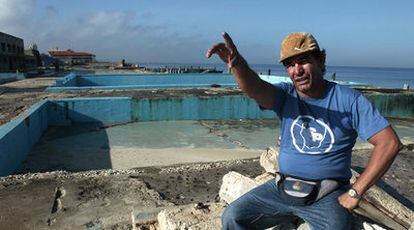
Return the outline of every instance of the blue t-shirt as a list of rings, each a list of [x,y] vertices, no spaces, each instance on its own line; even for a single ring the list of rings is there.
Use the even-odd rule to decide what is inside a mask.
[[[346,180],[351,177],[351,152],[358,135],[365,141],[389,125],[388,121],[382,117],[377,109],[358,91],[326,80],[325,92],[321,98],[305,98],[299,97],[292,84],[286,83],[275,84],[276,94],[273,109],[281,120],[281,143],[279,157],[279,171],[282,173],[307,179],[335,179]]]

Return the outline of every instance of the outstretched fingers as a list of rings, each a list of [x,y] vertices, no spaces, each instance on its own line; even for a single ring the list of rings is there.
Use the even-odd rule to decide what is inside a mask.
[[[223,32],[222,35],[225,41],[224,43],[218,43],[213,46],[209,49],[207,50],[206,54],[206,58],[210,58],[213,54],[217,54],[223,62],[230,64],[238,52],[230,36],[225,32]]]
[[[222,50],[226,48],[225,44],[223,43],[219,43],[213,46],[209,49],[207,50],[206,57],[209,58],[214,54],[220,54],[218,53],[222,51]]]
[[[223,32],[222,35],[225,41],[225,44],[228,49],[229,49],[232,54],[236,53],[237,51],[237,49],[232,40],[230,36],[225,32]]]

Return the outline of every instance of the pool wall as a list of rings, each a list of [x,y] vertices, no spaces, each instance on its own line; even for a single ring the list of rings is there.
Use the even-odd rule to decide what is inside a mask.
[[[414,94],[369,94],[365,95],[372,104],[380,111],[382,115],[386,117],[403,118],[414,118]]]
[[[189,97],[175,98],[139,99],[128,97],[82,98],[76,98],[53,100],[44,100],[37,103],[15,119],[0,127],[0,176],[12,174],[26,157],[33,146],[40,138],[48,126],[63,126],[75,123],[122,123],[134,121],[184,120],[245,119],[275,118],[275,114],[271,111],[261,111],[253,100],[245,96],[234,96]],[[414,118],[414,94],[396,94],[382,95],[373,94],[366,97],[387,117],[404,118]]]
[[[275,116],[274,112],[270,111],[261,111],[257,105],[257,103],[251,99],[244,96],[224,96],[219,97],[210,97],[206,98],[200,97],[175,98],[157,99],[146,99],[132,100],[132,119],[135,120],[147,121],[168,120],[201,120],[234,119],[249,119],[274,118]]]
[[[69,125],[72,123],[114,123],[131,122],[131,97],[103,97],[101,98],[75,98],[56,100],[50,101],[48,108],[49,125]]]
[[[37,143],[41,136],[48,126],[48,116],[47,105],[49,102],[44,100],[44,101],[39,102],[26,111],[17,118],[0,127],[0,176],[10,175],[20,164],[26,157],[26,156],[30,151],[33,145]]]
[[[78,85],[77,80],[78,78],[76,74],[75,73],[71,73],[67,75],[66,76],[56,80],[56,86],[59,87],[74,87]]]
[[[223,97],[210,97],[202,98],[198,97],[176,98],[150,99],[133,99],[129,97],[86,98],[65,99],[50,101],[48,108],[49,125],[69,125],[72,123],[91,123],[95,122],[104,123],[118,123],[136,121],[184,120],[206,120],[229,119],[249,119],[274,118],[275,114],[271,111],[261,111],[257,105],[253,100],[243,96],[225,96]]]

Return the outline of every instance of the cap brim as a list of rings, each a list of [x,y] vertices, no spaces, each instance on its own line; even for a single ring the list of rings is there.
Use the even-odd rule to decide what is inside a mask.
[[[312,50],[300,51],[296,52],[298,53],[293,53],[281,59],[280,58],[278,62],[281,63],[286,60],[293,57],[303,54],[308,53],[319,49],[310,49]]]

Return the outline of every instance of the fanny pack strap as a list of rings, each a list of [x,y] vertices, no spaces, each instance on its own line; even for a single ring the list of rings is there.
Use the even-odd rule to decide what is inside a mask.
[[[320,182],[320,187],[316,198],[315,199],[316,202],[318,200],[339,188],[340,187],[340,183],[338,181],[329,179],[325,179]]]

